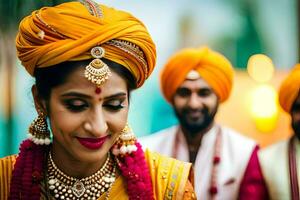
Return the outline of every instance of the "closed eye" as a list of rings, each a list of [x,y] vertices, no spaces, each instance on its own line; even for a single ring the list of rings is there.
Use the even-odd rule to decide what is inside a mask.
[[[177,88],[176,94],[180,96],[181,97],[189,97],[191,94],[191,90],[190,90],[186,88],[179,88],[178,90]]]
[[[199,97],[206,97],[212,94],[212,90],[208,89],[200,89],[197,93]]]
[[[63,102],[66,108],[72,112],[80,112],[86,110],[89,106],[89,105],[86,101],[79,99],[65,99],[67,100],[63,100]]]
[[[122,99],[124,98],[120,99],[112,99],[107,101],[102,105],[109,110],[114,111],[118,111],[127,106],[125,104],[125,99],[127,98]]]

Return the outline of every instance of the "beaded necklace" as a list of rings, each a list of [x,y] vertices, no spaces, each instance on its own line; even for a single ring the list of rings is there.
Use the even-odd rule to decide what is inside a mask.
[[[221,154],[222,137],[221,132],[222,132],[220,127],[218,125],[217,130],[216,137],[214,145],[214,151],[213,156],[211,173],[210,182],[210,186],[208,190],[209,194],[211,199],[215,199],[216,195],[218,192],[217,182],[218,168],[220,164],[221,158],[220,156]],[[175,142],[175,146],[174,146],[172,154],[174,158],[176,158],[178,154],[178,145],[180,145],[176,142]],[[179,140],[179,130],[178,128],[176,135],[176,140],[174,141],[177,141]]]
[[[222,128],[218,127],[217,133],[214,146],[214,152],[213,157],[211,174],[210,185],[209,191],[211,199],[215,199],[216,195],[218,192],[217,181],[218,169],[221,159],[221,146],[222,140],[221,133],[221,129]]]
[[[67,175],[59,169],[53,161],[51,153],[49,151],[48,161],[47,166],[48,164],[48,173],[47,173],[50,192],[56,199],[68,199],[72,200],[83,199],[90,199],[95,200],[99,198],[104,192],[108,191],[111,186],[115,180],[116,176],[116,166],[114,161],[109,153],[106,160],[104,164],[97,172],[90,176],[80,179],[75,178]]]

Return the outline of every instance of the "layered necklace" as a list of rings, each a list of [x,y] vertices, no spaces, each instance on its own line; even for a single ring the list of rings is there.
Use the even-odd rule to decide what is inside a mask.
[[[68,176],[57,167],[53,160],[51,153],[49,152],[48,160],[47,164],[48,168],[47,178],[50,192],[54,197],[56,199],[71,199],[69,200],[87,199],[96,200],[104,193],[109,190],[116,178],[116,166],[114,161],[110,154],[108,154],[107,158],[104,164],[97,172],[92,175],[85,178],[79,179],[72,177]]]

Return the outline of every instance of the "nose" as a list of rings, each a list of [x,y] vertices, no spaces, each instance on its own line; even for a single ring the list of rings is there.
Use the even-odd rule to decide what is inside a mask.
[[[188,101],[188,104],[189,108],[194,109],[198,109],[203,107],[203,103],[197,94],[198,93],[192,93]]]
[[[95,109],[91,114],[90,112],[88,119],[85,123],[84,125],[84,129],[96,137],[100,137],[106,135],[108,128],[106,120],[103,112],[102,109]]]

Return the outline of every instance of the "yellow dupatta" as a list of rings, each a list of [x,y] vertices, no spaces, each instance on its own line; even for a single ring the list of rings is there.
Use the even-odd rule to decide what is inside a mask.
[[[152,181],[153,186],[154,200],[175,200],[196,199],[193,189],[189,181],[190,174],[191,168],[191,164],[180,161],[146,150],[145,155],[146,161],[148,165]],[[109,200],[128,200],[129,198],[127,194],[126,188],[126,182],[123,177],[119,177],[116,181],[111,188],[109,192]],[[107,194],[105,192],[98,200],[105,200]]]
[[[189,181],[190,174],[191,168],[191,164],[180,161],[146,150],[145,154],[145,158],[148,165],[152,181],[153,187],[154,199],[157,200],[169,199],[176,200],[192,199],[196,199],[194,193],[193,189]],[[15,163],[16,159],[15,155],[0,159],[0,199],[4,200],[8,199],[9,190],[10,182],[12,175],[13,167]],[[129,198],[127,192],[126,180],[121,176],[119,176],[111,188],[109,192],[109,200],[128,200]],[[105,200],[107,195],[105,192],[98,200]]]
[[[1,200],[5,200],[8,199],[9,191],[10,184],[12,175],[13,168],[16,160],[16,155],[11,155],[13,156],[8,156],[0,159],[0,198]]]

